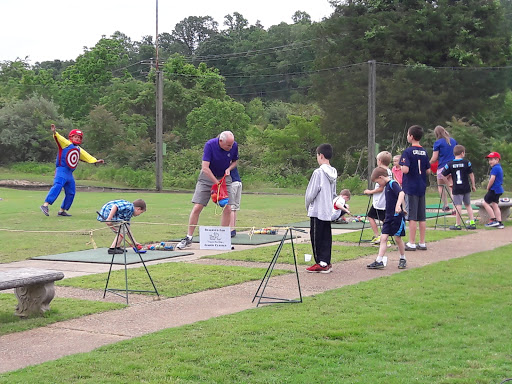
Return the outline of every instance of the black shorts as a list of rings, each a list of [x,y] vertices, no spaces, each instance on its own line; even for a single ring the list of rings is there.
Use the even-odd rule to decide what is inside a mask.
[[[386,234],[392,236],[397,236],[401,237],[405,236],[405,221],[404,217],[402,213],[396,214],[391,218],[387,218],[382,227],[382,234]]]
[[[372,205],[370,209],[368,212],[367,217],[377,220],[384,221],[385,219],[385,210],[375,209]]]
[[[503,194],[498,194],[494,192],[496,191],[490,190],[489,190],[484,197],[484,201],[488,204],[495,203],[499,203],[500,196]]]

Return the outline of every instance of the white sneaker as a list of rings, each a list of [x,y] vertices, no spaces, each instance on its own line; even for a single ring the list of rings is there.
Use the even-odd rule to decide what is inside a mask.
[[[190,239],[187,237],[183,238],[176,246],[177,249],[184,249],[186,247],[191,245],[192,243],[192,239]]]

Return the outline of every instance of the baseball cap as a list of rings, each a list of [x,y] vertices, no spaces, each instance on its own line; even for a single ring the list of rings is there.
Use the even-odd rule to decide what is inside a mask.
[[[486,157],[487,158],[496,158],[501,159],[501,157],[499,153],[497,152],[493,152],[489,153]]]

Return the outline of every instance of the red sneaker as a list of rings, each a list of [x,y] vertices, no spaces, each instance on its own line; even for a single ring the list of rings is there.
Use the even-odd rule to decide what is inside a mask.
[[[319,264],[316,264],[307,268],[306,267],[306,271],[312,273],[330,273],[332,270],[332,265],[330,264],[325,267],[320,266]]]

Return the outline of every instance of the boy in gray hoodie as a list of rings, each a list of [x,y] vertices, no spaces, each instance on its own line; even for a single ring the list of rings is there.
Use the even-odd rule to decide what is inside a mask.
[[[313,253],[316,264],[305,269],[307,272],[318,273],[328,273],[332,272],[331,257],[332,242],[331,221],[333,199],[337,196],[336,189],[337,170],[329,164],[333,153],[331,144],[322,144],[317,147],[316,152],[317,160],[320,167],[314,171],[309,182],[305,195],[305,204],[310,220],[310,235]]]

